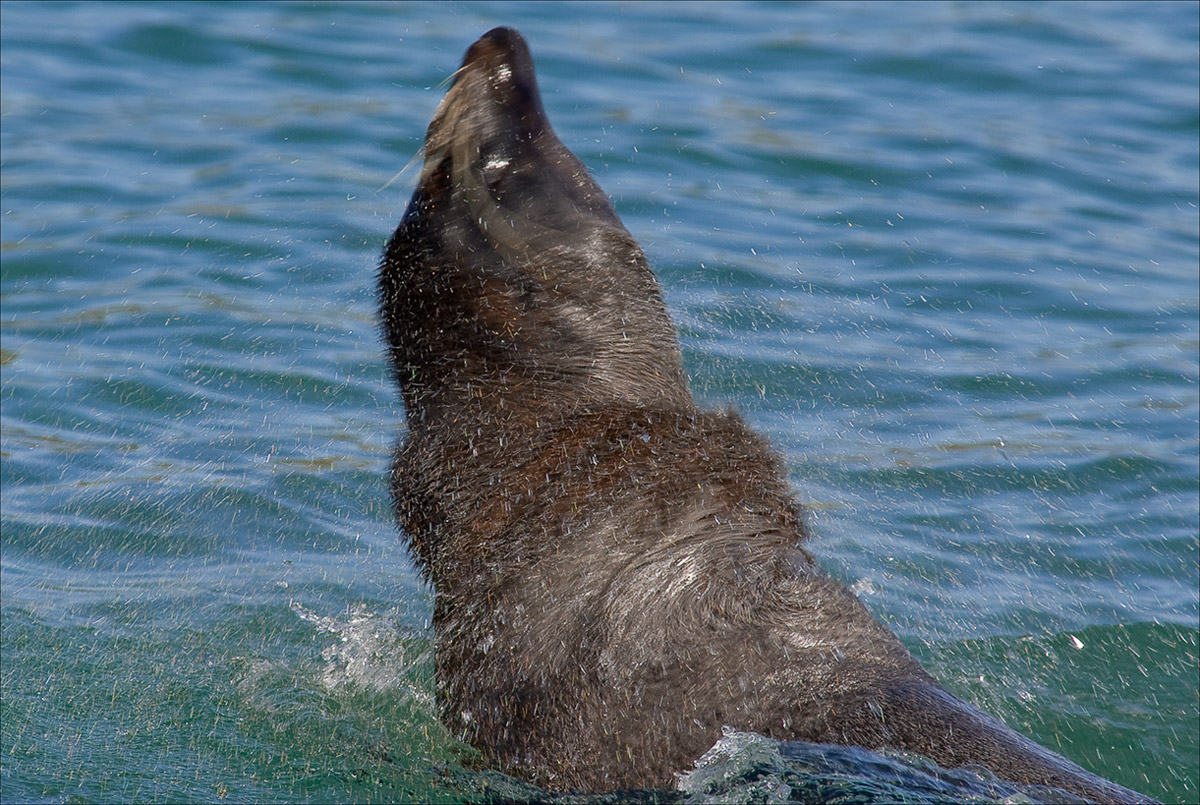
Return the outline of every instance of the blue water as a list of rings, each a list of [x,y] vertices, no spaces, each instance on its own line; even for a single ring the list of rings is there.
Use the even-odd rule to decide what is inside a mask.
[[[1200,379],[1200,8],[1195,4],[937,5],[551,4],[6,4],[0,7],[0,313],[2,552],[0,797],[7,801],[369,801],[480,796],[471,757],[437,725],[431,675],[430,602],[393,526],[384,475],[404,418],[377,336],[372,288],[375,263],[408,198],[416,170],[402,174],[466,45],[494,24],[515,25],[531,42],[550,116],[563,140],[590,167],[658,271],[699,400],[738,407],[784,456],[798,497],[813,508],[814,549],[951,689],[1092,770],[1166,801],[1196,801],[1200,778],[1197,689]]]

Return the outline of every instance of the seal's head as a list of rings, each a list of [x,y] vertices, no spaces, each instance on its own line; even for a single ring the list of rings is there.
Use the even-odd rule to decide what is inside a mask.
[[[605,196],[581,164],[555,136],[542,105],[530,52],[521,35],[512,29],[496,28],[475,42],[466,53],[451,88],[437,110],[426,134],[424,179],[440,166],[449,164],[453,183],[485,221],[502,224],[505,211],[526,226],[539,225],[556,231],[584,225],[592,218],[619,226],[619,222]],[[502,225],[494,234],[510,245],[522,242]],[[519,234],[546,235],[536,230]]]
[[[480,389],[502,383],[505,401],[546,410],[599,400],[624,400],[640,404],[692,408],[674,331],[646,259],[587,170],[556,137],[543,110],[529,49],[516,30],[496,27],[472,45],[427,130],[423,171],[407,212],[387,248],[380,274],[381,307],[392,358],[411,424],[457,409],[466,395],[478,403]]]

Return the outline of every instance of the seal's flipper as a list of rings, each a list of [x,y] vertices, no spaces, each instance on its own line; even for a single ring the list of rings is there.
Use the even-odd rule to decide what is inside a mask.
[[[1102,778],[1016,732],[997,719],[952,695],[936,684],[915,680],[886,688],[872,715],[884,740],[878,744],[921,754],[948,768],[972,764],[983,765],[1003,779],[1064,790],[1098,803],[1154,803],[1153,799]]]

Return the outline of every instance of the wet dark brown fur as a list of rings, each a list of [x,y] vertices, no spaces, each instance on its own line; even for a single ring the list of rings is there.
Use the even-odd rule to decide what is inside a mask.
[[[496,28],[472,45],[427,133],[424,168],[408,210],[386,249],[378,285],[390,357],[406,405],[408,432],[393,465],[392,488],[400,523],[435,594],[438,693],[444,722],[499,767],[556,790],[667,787],[730,726],[772,737],[913,750],[945,766],[979,763],[1005,779],[1055,786],[1102,801],[1137,800],[1140,796],[1089,773],[945,692],[843,585],[824,574],[804,548],[805,528],[777,457],[736,415],[697,410],[687,385],[674,330],[646,259],[582,164],[556,138],[542,109],[529,51],[518,33]]]

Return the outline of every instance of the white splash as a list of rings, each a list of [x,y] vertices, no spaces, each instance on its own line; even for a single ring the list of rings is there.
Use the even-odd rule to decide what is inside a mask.
[[[429,693],[418,690],[412,677],[412,669],[429,658],[430,644],[426,638],[419,639],[390,618],[358,605],[348,611],[348,620],[316,614],[299,603],[292,602],[292,609],[303,619],[312,623],[321,631],[335,636],[338,640],[322,650],[322,658],[328,663],[321,680],[326,690],[332,691],[348,683],[379,691],[405,689],[418,696],[429,697]]]

